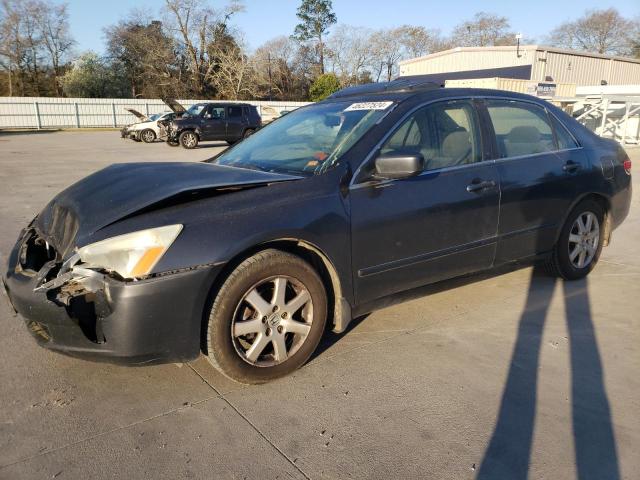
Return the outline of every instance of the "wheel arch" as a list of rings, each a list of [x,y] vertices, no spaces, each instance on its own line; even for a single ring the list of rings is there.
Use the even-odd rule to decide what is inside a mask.
[[[203,314],[201,333],[201,350],[206,353],[206,339],[208,320],[208,313],[218,292],[232,271],[246,259],[264,250],[273,249],[284,251],[296,255],[311,264],[316,270],[320,276],[327,292],[328,306],[327,310],[329,317],[326,322],[333,326],[332,330],[336,333],[344,332],[352,318],[351,305],[344,295],[343,285],[336,268],[328,255],[317,246],[306,240],[295,238],[281,238],[263,242],[239,252],[226,263],[213,282]]]
[[[575,200],[565,214],[563,219],[558,228],[556,234],[556,241],[557,241],[562,231],[562,229],[569,215],[578,204],[588,199],[596,202],[603,207],[605,217],[604,220],[604,225],[603,246],[608,246],[610,239],[612,230],[611,207],[610,199],[606,195],[596,192],[589,192],[581,195]]]

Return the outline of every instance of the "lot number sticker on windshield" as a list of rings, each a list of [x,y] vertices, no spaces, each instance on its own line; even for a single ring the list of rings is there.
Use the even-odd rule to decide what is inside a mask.
[[[354,103],[347,107],[344,111],[373,110],[385,110],[394,103],[391,101],[382,101],[380,102],[366,102]]]

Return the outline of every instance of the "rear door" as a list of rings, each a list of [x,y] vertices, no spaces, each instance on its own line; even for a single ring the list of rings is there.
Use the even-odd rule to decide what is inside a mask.
[[[494,153],[502,190],[496,264],[522,259],[551,250],[555,242],[556,233],[578,193],[577,184],[580,176],[585,172],[583,151],[566,130],[555,132],[548,111],[539,104],[522,101],[486,99],[484,113],[495,134]]]
[[[389,137],[374,154],[373,159],[379,154],[394,153],[421,153],[425,159],[425,170],[418,176],[397,180],[375,180],[365,177],[350,187],[352,233],[352,253],[357,301],[361,303],[446,278],[490,267],[494,258],[499,206],[499,184],[495,164],[484,161],[482,136],[474,103],[468,99],[428,104],[410,115]]]
[[[211,104],[207,106],[207,108],[203,114],[201,122],[201,140],[224,140],[226,137],[226,114],[224,106]]]
[[[244,130],[245,126],[247,123],[244,113],[244,107],[241,105],[229,105],[227,108],[227,137],[231,139],[237,139],[242,137]]]

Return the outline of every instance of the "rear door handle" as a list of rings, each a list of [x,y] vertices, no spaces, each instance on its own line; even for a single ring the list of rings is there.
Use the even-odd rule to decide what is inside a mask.
[[[474,182],[466,186],[466,190],[470,193],[478,193],[488,189],[492,189],[496,186],[496,182],[492,180],[484,181]]]
[[[571,161],[569,161],[563,165],[563,171],[567,172],[568,173],[574,173],[580,169],[581,165],[578,163]]]

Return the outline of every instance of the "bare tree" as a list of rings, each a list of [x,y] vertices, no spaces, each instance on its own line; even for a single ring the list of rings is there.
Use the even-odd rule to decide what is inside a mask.
[[[413,58],[423,56],[441,50],[447,44],[441,35],[439,30],[435,29],[430,30],[422,26],[403,25],[397,29],[400,39],[400,43],[404,46],[405,55],[409,58]]]
[[[452,33],[452,40],[457,46],[470,47],[478,46],[479,47],[513,44],[514,34],[510,32],[510,25],[507,18],[495,14],[483,12],[479,12],[474,15],[472,20],[465,21],[455,27]]]
[[[330,64],[330,68],[339,78],[342,85],[347,86],[360,83],[363,77],[370,77],[370,72],[366,69],[371,65],[372,55],[372,45],[371,41],[372,31],[366,28],[346,25],[339,25],[331,35],[327,41],[327,54]]]
[[[300,45],[294,40],[288,37],[282,36],[268,41],[256,50],[252,62],[255,73],[255,79],[258,96],[283,100],[302,100],[306,99],[310,82],[307,76],[309,70],[306,56],[303,51],[305,47]]]
[[[53,72],[53,81],[54,91],[56,95],[62,95],[62,89],[60,83],[60,77],[62,73],[62,65],[65,58],[74,44],[74,40],[71,36],[69,29],[69,23],[68,6],[66,3],[58,4],[54,4],[50,2],[43,2],[40,11],[38,21],[42,42],[45,49],[48,54]]]
[[[216,90],[218,97],[226,99],[237,100],[243,98],[250,98],[254,96],[257,91],[254,76],[254,71],[252,60],[244,53],[244,49],[238,35],[230,35],[230,33],[224,41],[219,39],[209,45],[209,55],[217,60],[218,66],[214,75],[211,76],[211,81]]]
[[[550,33],[549,41],[552,45],[572,49],[576,49],[605,54],[629,55],[633,53],[633,33],[638,31],[639,21],[634,21],[624,18],[614,7],[606,10],[594,10],[586,12],[582,17],[572,22],[567,22],[557,27]]]
[[[206,95],[211,84],[211,78],[219,64],[216,58],[210,55],[212,51],[211,45],[218,41],[224,41],[227,23],[231,16],[242,8],[239,3],[232,3],[222,11],[217,11],[199,0],[165,0],[167,16],[167,23],[173,30],[185,52],[187,68],[190,73],[191,86],[194,92],[199,95]]]

